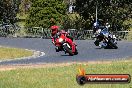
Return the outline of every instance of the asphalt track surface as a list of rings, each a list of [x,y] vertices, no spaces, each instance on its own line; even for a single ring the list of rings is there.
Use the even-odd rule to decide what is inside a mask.
[[[118,60],[126,58],[132,57],[132,42],[124,41],[119,41],[118,44],[119,49],[100,49],[94,45],[94,41],[92,40],[77,40],[75,41],[77,44],[79,54],[74,56],[68,56],[70,55],[63,53],[65,52],[60,52],[56,53],[54,48],[56,47],[52,44],[50,39],[46,39],[28,38],[0,38],[0,45],[5,46],[18,48],[31,49],[40,51],[45,52],[45,55],[41,57],[28,59],[15,60],[9,61],[4,61],[0,62],[0,65],[21,64],[33,64],[40,63],[57,63],[74,62],[82,62],[106,60]]]

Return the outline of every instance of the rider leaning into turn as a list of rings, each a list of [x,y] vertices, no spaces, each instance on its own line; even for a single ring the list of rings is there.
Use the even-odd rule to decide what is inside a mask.
[[[73,46],[74,48],[73,39],[71,36],[69,36],[67,32],[63,30],[59,30],[59,26],[55,25],[54,25],[52,26],[51,26],[50,30],[51,28],[52,39],[52,43],[55,44],[55,40],[62,34],[66,36],[68,38],[71,39],[71,42],[69,42],[72,48]],[[54,49],[56,49],[56,52],[60,51],[62,49],[58,49],[58,47]],[[65,40],[68,41],[67,39]]]
[[[101,31],[104,30],[108,31],[109,27],[110,27],[109,23],[105,23],[104,26],[99,26],[99,24],[96,28],[96,29],[93,30],[94,32],[95,33],[97,29],[101,29]],[[99,40],[97,40],[94,42],[96,46],[98,46],[102,48],[102,47],[106,47],[107,45],[107,44],[103,42],[103,43],[100,44],[101,41]],[[94,24],[94,26],[95,26],[95,25]],[[101,32],[100,31],[100,33],[101,33]]]

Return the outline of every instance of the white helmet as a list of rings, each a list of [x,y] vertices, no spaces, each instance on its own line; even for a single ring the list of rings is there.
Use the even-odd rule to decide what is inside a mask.
[[[107,27],[105,28],[107,28],[111,27],[110,26],[109,22],[108,24],[107,22],[105,26]]]

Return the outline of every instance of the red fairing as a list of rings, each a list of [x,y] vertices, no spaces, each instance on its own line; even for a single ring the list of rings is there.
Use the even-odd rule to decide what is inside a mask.
[[[61,33],[60,38],[56,39],[55,46],[61,46],[61,42],[60,44],[59,40],[61,37],[64,41],[65,39],[66,38],[64,34],[62,34]]]
[[[76,45],[73,41],[72,44],[72,52],[75,53]]]
[[[55,42],[55,46],[61,46],[61,42],[60,44],[59,39],[61,38],[66,42],[70,44],[69,45],[72,47],[72,51],[74,54],[75,50],[75,46],[76,46],[74,42],[69,38],[66,37],[65,34],[61,34],[60,37],[60,38],[57,38]],[[54,39],[51,40],[54,41]]]
[[[72,48],[72,51],[74,54],[75,50],[75,44],[71,39],[67,38],[65,39],[67,43],[68,42]]]

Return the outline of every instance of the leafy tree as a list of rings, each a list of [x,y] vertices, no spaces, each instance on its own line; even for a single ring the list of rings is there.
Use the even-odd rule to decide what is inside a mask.
[[[16,15],[18,11],[18,0],[1,0],[0,3],[0,20],[6,23],[11,23],[12,24],[16,22]]]
[[[31,5],[31,0],[21,0],[20,2],[21,4],[19,6],[19,11],[20,15],[24,15],[28,12]]]
[[[95,22],[96,12],[96,4],[98,8],[98,17],[102,22],[103,23],[107,21],[110,23],[111,23],[112,27],[112,28],[114,31],[116,27],[116,30],[121,30],[122,27],[126,27],[126,25],[123,25],[123,22],[128,19],[131,18],[132,18],[132,12],[131,14],[132,8],[132,0],[76,0],[76,10],[84,19],[85,20],[89,20],[88,23],[89,21],[89,25],[85,25],[86,28],[92,27],[94,20]]]
[[[68,14],[68,16],[64,23],[65,23],[64,26],[65,29],[78,29],[79,30],[84,27],[85,23],[85,19],[84,21],[83,18],[79,16],[80,15],[75,13],[73,14]]]
[[[32,27],[37,26],[47,28],[51,26],[52,25],[57,24],[62,25],[66,17],[66,4],[62,1],[64,0],[31,0],[32,4],[30,9],[29,14],[26,20],[26,26],[28,27]]]

